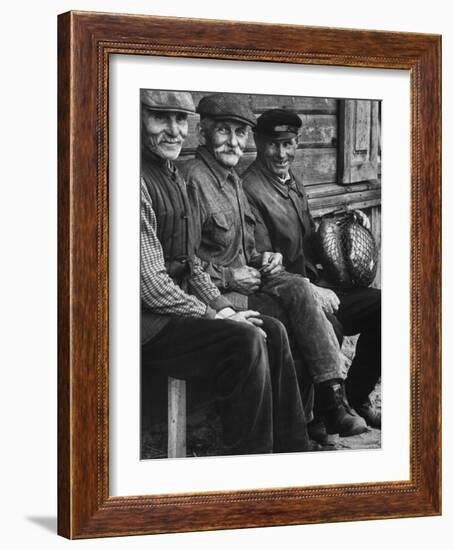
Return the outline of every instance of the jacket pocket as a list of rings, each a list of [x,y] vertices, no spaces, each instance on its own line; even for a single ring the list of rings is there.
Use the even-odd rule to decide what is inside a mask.
[[[234,219],[232,211],[225,211],[221,212],[216,212],[211,215],[209,226],[209,231],[210,239],[215,243],[224,246],[230,242],[234,231]]]

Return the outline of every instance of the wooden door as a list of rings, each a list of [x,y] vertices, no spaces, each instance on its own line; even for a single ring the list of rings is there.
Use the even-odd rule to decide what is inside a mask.
[[[339,100],[339,115],[338,163],[338,183],[343,185],[359,182],[370,181],[377,182],[378,178],[379,102],[380,101],[360,100],[347,100]]]

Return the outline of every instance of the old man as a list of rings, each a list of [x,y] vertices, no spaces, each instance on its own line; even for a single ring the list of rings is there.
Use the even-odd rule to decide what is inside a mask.
[[[285,328],[275,319],[261,318],[253,311],[236,312],[203,270],[194,252],[194,225],[184,181],[174,164],[188,132],[188,115],[196,111],[190,93],[141,90],[141,238],[142,372],[152,371],[187,380],[202,380],[210,393],[218,398],[223,430],[224,454],[235,454],[298,451],[308,450],[308,439],[303,407],[299,389],[295,387],[296,375]]]
[[[257,151],[257,158],[242,175],[245,190],[257,222],[255,234],[257,249],[263,251],[271,249],[280,251],[287,270],[310,279],[314,295],[339,331],[344,335],[360,334],[357,344],[356,353],[346,380],[346,389],[349,402],[371,427],[381,428],[381,416],[368,398],[380,375],[381,357],[380,339],[381,303],[379,290],[372,288],[347,289],[335,287],[324,277],[317,267],[320,261],[316,254],[317,250],[314,240],[315,226],[311,216],[303,183],[291,169],[296,153],[299,133],[302,122],[297,113],[289,109],[273,109],[265,112],[259,117],[254,132]],[[357,210],[359,221],[369,229],[369,219],[361,212]]]
[[[195,159],[189,160],[182,168],[195,214],[197,212],[201,230],[197,252],[204,263],[205,268],[223,294],[239,308],[250,308],[283,320],[294,338],[298,350],[316,385],[322,414],[328,433],[344,436],[363,432],[367,425],[349,406],[344,394],[339,346],[331,325],[313,295],[309,281],[300,276],[286,273],[282,264],[282,255],[271,248],[258,252],[255,246],[254,233],[255,221],[242,188],[241,182],[235,168],[246,147],[250,127],[254,126],[255,118],[245,96],[230,94],[212,94],[201,98],[197,110],[200,115],[199,136],[201,145],[197,149]]]

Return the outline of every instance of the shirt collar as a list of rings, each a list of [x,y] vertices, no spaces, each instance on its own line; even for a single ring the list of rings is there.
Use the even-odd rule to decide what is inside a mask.
[[[220,187],[223,187],[229,178],[233,180],[236,184],[238,182],[239,178],[235,170],[227,168],[221,165],[210,151],[204,146],[200,146],[197,148],[196,155],[197,157],[204,161],[215,177]]]
[[[297,190],[293,174],[291,170],[289,170],[287,176],[283,179],[277,176],[267,168],[261,160],[257,157],[256,163],[260,169],[271,183],[283,196],[288,197],[290,189]]]

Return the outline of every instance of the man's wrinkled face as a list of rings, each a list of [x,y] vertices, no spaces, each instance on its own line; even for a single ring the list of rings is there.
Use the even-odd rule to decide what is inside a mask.
[[[240,158],[243,154],[248,138],[248,131],[249,127],[247,124],[231,120],[213,121],[209,128],[205,128],[203,135],[206,142],[206,146],[213,154],[220,164],[227,168],[231,168],[236,166]]]
[[[187,136],[188,132],[188,122],[186,113],[163,111],[153,111],[142,107],[142,139],[144,147],[153,152],[162,158],[169,160],[174,160],[179,156],[184,140]]]
[[[287,138],[283,140],[277,140],[272,138],[268,138],[260,136],[257,143],[258,156],[263,163],[272,173],[281,178],[287,177],[289,169],[294,160],[297,148],[297,138]]]

